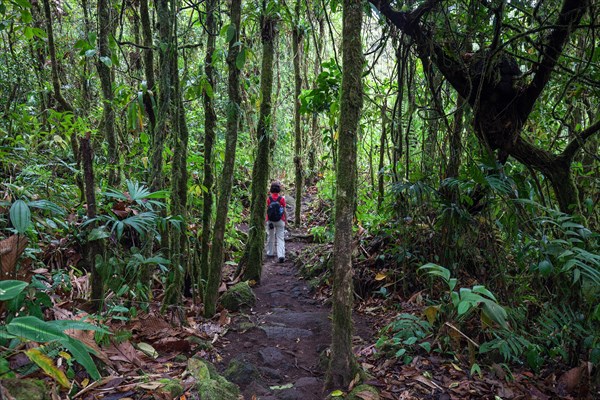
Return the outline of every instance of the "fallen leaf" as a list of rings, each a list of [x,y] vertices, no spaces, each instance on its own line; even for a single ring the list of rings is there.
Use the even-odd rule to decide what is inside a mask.
[[[150,345],[146,343],[142,342],[141,342],[136,345],[139,350],[150,357],[154,358],[154,359],[158,358],[159,355],[157,351]]]

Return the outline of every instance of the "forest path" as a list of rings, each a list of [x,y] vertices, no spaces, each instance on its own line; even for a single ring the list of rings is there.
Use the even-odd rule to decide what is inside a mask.
[[[230,330],[224,338],[221,362],[216,366],[224,372],[232,363],[238,367],[236,373],[226,374],[228,378],[240,386],[245,399],[318,400],[326,397],[323,388],[327,362],[323,355],[331,342],[330,306],[322,301],[314,299],[307,283],[299,277],[294,263],[295,257],[308,243],[298,240],[304,232],[291,230],[286,245],[286,263],[278,263],[276,258],[265,258],[261,283],[253,289],[257,297],[257,304],[250,312],[233,316]],[[372,333],[369,322],[356,314],[354,320],[357,338],[370,339]],[[293,201],[288,200],[287,215],[293,215]]]

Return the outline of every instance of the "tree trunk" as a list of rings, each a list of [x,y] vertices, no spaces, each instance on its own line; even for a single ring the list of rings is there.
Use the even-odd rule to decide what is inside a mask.
[[[143,51],[144,68],[146,83],[146,91],[144,95],[144,108],[149,120],[148,129],[149,136],[150,138],[154,137],[154,131],[156,120],[154,109],[154,99],[155,81],[154,66],[153,41],[152,30],[148,5],[148,0],[140,0],[140,19],[142,31],[143,43],[146,48]]]
[[[228,95],[229,101],[227,109],[227,126],[225,154],[220,184],[212,242],[209,268],[204,298],[204,316],[208,318],[212,317],[216,311],[216,303],[221,276],[224,239],[233,180],[238,130],[240,118],[241,103],[240,72],[236,65],[236,60],[240,46],[236,45],[240,41],[241,0],[231,0],[231,24],[235,29],[235,35],[229,43],[227,62],[229,70],[228,81]]]
[[[300,68],[301,56],[300,51],[302,44],[302,33],[299,26],[300,18],[301,0],[296,0],[295,13],[295,25],[293,31],[293,40],[292,44],[293,50],[294,78],[295,87],[294,106],[294,128],[295,142],[294,153],[295,175],[295,205],[294,224],[300,227],[301,219],[301,212],[303,176],[302,153],[302,135],[301,126],[300,103],[299,97],[301,93],[302,81]]]
[[[150,184],[152,191],[164,190],[163,162],[163,155],[165,140],[170,129],[172,129],[170,121],[172,112],[172,106],[173,88],[171,80],[171,64],[170,60],[172,52],[176,51],[172,42],[172,30],[169,12],[169,0],[157,0],[155,4],[156,5],[157,17],[160,22],[158,29],[159,44],[158,48],[159,56],[159,73],[158,112],[151,150],[151,161]]]
[[[263,252],[265,237],[266,194],[269,172],[269,154],[271,131],[271,101],[273,81],[273,67],[274,45],[277,29],[276,19],[269,15],[265,15],[262,20],[261,35],[262,46],[261,91],[261,97],[262,101],[260,105],[259,118],[257,128],[257,141],[258,145],[252,173],[251,210],[249,234],[244,257],[246,263],[243,274],[243,279],[259,282],[261,277]]]
[[[387,128],[388,124],[387,111],[387,99],[384,99],[383,101],[381,113],[382,123],[382,129],[380,138],[379,149],[378,177],[378,182],[377,189],[378,187],[377,209],[380,210],[383,203],[385,193],[384,190],[384,181],[385,175],[383,171],[385,166],[385,153],[387,138]]]
[[[161,87],[159,108],[161,112],[155,136],[159,137],[163,140],[166,133],[170,131],[173,138],[173,153],[171,183],[171,215],[181,217],[180,229],[169,232],[169,255],[172,265],[163,302],[163,306],[180,303],[184,280],[184,272],[188,266],[185,255],[187,251],[186,229],[187,225],[186,219],[187,191],[187,149],[189,136],[180,86],[178,66],[177,33],[177,1],[160,0],[157,4],[158,17],[160,21],[159,30],[162,47],[161,52]],[[159,160],[162,166],[162,156],[156,155],[155,163]],[[155,154],[158,149],[153,149]],[[163,115],[162,110],[166,111]]]
[[[208,277],[209,252],[210,247],[211,231],[210,227],[212,218],[213,188],[214,183],[213,170],[213,149],[215,137],[216,121],[217,119],[213,103],[213,93],[203,89],[203,98],[205,111],[204,166],[204,172],[203,185],[205,189],[203,196],[202,231],[201,246],[201,257],[199,269],[199,274],[194,273],[194,276],[198,276],[198,286],[200,289]],[[218,0],[207,0],[206,7],[206,14],[207,46],[205,58],[205,72],[208,85],[212,88],[216,88],[214,73],[214,68],[212,64],[212,57],[215,50],[215,43],[218,33],[218,29],[216,17],[218,12]]]
[[[343,29],[342,36],[343,66],[338,158],[335,221],[332,309],[332,336],[331,357],[326,384],[328,388],[346,389],[353,379],[358,367],[352,351],[352,337],[353,329],[352,318],[353,296],[352,276],[353,272],[352,257],[354,243],[352,225],[355,206],[356,179],[357,135],[362,105],[362,76],[363,56],[361,42],[362,16],[362,3],[358,0],[343,0]]]
[[[111,72],[111,51],[109,47],[109,38],[112,23],[111,18],[112,5],[110,4],[110,0],[98,0],[97,6],[98,18],[98,58],[96,65],[101,84],[103,99],[103,126],[104,134],[108,147],[108,160],[107,164],[108,172],[108,185],[113,186],[118,185],[120,176],[119,171],[119,159],[117,145],[117,138],[115,130],[115,113],[113,103],[114,98],[112,84],[113,86],[113,78]]]
[[[99,240],[87,240],[83,246],[83,260],[86,270],[90,271],[91,277],[91,304],[93,311],[98,312],[102,307],[104,296],[104,283],[98,271],[96,264],[96,255],[102,254],[103,243]],[[85,193],[87,206],[86,215],[88,219],[92,219],[96,218],[96,200],[95,193],[96,191],[93,164],[93,155],[90,140],[90,133],[88,132],[84,138],[81,138],[81,157],[83,166]],[[94,228],[95,224],[92,223],[87,226],[90,233]]]

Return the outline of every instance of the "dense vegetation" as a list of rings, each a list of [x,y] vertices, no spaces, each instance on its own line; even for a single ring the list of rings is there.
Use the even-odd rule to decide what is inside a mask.
[[[296,191],[295,229],[306,229],[315,242],[334,243],[332,263],[328,246],[315,246],[323,252],[303,266],[318,285],[334,281],[334,330],[344,326],[346,343],[335,343],[331,389],[348,386],[357,367],[351,356],[351,291],[335,292],[353,284],[355,299],[383,301],[389,318],[374,341],[382,356],[409,364],[416,356],[438,353],[459,359],[473,374],[494,363],[544,376],[545,371],[565,371],[584,365],[597,385],[600,362],[600,74],[599,5],[594,0],[478,1],[447,2],[442,0],[281,2],[277,0],[244,2],[145,0],[117,2],[0,0],[0,253],[2,269],[0,275],[0,377],[16,374],[7,361],[20,350],[67,389],[70,379],[48,359],[65,350],[96,381],[101,375],[85,344],[62,331],[66,329],[93,330],[100,345],[110,335],[103,323],[113,319],[129,319],[158,308],[177,317],[186,294],[208,319],[215,314],[224,267],[236,266],[235,275],[260,283],[266,190],[270,179],[278,179]],[[68,298],[70,311],[91,313],[86,321],[58,318],[52,310]],[[306,192],[317,187],[310,214],[301,214],[299,205]],[[419,312],[405,313],[399,305],[418,294]],[[55,344],[22,350],[22,342]],[[238,226],[250,225],[248,236]]]

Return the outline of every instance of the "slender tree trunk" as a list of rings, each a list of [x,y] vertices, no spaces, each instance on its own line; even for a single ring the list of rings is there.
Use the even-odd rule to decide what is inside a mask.
[[[227,130],[226,139],[225,156],[220,184],[212,242],[208,275],[204,299],[204,317],[212,317],[216,310],[216,303],[221,276],[223,257],[223,248],[229,204],[232,190],[238,130],[240,118],[241,105],[240,72],[236,65],[236,60],[240,47],[236,44],[240,41],[241,0],[231,0],[231,24],[235,29],[235,35],[229,43],[227,62],[229,70],[228,82]]]
[[[310,133],[310,139],[308,145],[308,168],[307,185],[312,185],[315,181],[317,173],[317,169],[316,162],[318,150],[316,145],[322,141],[320,131],[319,133],[318,118],[318,113],[312,113]],[[313,70],[314,76],[314,86],[316,86],[316,82],[321,69],[321,55],[323,46],[324,26],[324,22],[322,17],[318,17],[318,22],[319,32],[318,36],[313,36],[313,38],[315,49],[315,58]]]
[[[213,188],[214,183],[213,170],[213,149],[215,138],[216,121],[217,119],[214,107],[212,91],[203,90],[203,95],[205,118],[204,159],[204,174],[203,183],[205,190],[203,197],[202,231],[201,246],[201,257],[199,269],[199,277],[196,273],[193,275],[198,276],[198,286],[202,287],[205,283],[208,276],[209,252],[210,247],[211,231],[210,227],[212,218]],[[208,85],[215,89],[214,68],[212,64],[212,57],[215,50],[215,43],[218,32],[217,20],[218,6],[218,0],[207,0],[206,7],[206,14],[207,46],[205,58],[205,72]]]
[[[158,25],[159,47],[158,45],[159,61],[159,73],[158,112],[151,150],[151,169],[150,186],[153,191],[164,189],[163,163],[163,154],[165,141],[168,133],[172,128],[171,123],[173,89],[170,57],[172,52],[177,50],[173,48],[172,37],[172,30],[169,12],[169,0],[156,0],[155,6],[158,20],[161,21]]]
[[[184,284],[184,273],[189,267],[186,255],[188,251],[186,235],[187,219],[187,151],[189,136],[180,84],[178,65],[177,36],[177,0],[172,0],[165,11],[168,18],[168,22],[161,19],[161,24],[169,24],[170,39],[167,49],[167,60],[169,67],[171,90],[171,97],[172,117],[171,121],[173,141],[174,141],[171,182],[171,214],[181,218],[180,229],[172,232],[170,236],[170,256],[173,266],[165,295],[163,306],[171,304],[178,304],[181,300],[181,295]]]
[[[155,81],[154,66],[153,41],[152,30],[148,5],[148,0],[140,0],[140,18],[143,41],[144,46],[146,47],[143,51],[144,68],[146,83],[146,92],[144,95],[144,107],[149,120],[148,131],[150,138],[154,137],[154,132],[156,121],[154,109],[154,99]]]
[[[250,226],[248,240],[246,245],[244,258],[246,263],[243,274],[243,279],[260,282],[262,267],[263,252],[265,236],[266,195],[269,172],[269,152],[271,132],[271,103],[273,80],[273,66],[274,46],[277,30],[276,20],[267,14],[263,17],[261,31],[261,38],[263,50],[261,76],[261,101],[257,131],[257,141],[258,145],[252,173],[251,207]]]
[[[115,113],[113,104],[114,98],[112,84],[113,86],[113,79],[111,71],[111,51],[109,47],[109,37],[112,23],[111,18],[112,5],[110,4],[110,0],[98,0],[97,6],[98,18],[98,58],[96,66],[100,80],[103,97],[103,126],[104,134],[108,147],[108,185],[113,186],[118,185],[120,176],[119,171],[119,160],[115,127]]]
[[[383,172],[385,165],[385,153],[387,138],[387,128],[388,124],[387,111],[387,100],[384,98],[381,112],[382,124],[382,129],[379,146],[379,152],[378,175],[378,193],[377,206],[378,210],[381,208],[385,194],[384,189],[384,181],[385,175]]]
[[[64,112],[69,112],[74,113],[74,108],[63,96],[61,90],[61,84],[58,69],[58,59],[57,61],[54,39],[52,16],[49,0],[44,0],[43,3],[46,26],[46,30],[48,37],[48,46],[51,62],[51,70],[54,95],[59,105],[58,110]],[[81,163],[81,155],[77,136],[77,132],[73,131],[70,137],[70,143],[77,169],[79,168]],[[75,179],[78,187],[81,193],[81,201],[84,197],[84,184],[80,175],[77,175]]]
[[[104,296],[104,284],[96,266],[96,255],[102,254],[103,245],[100,240],[87,240],[83,247],[83,260],[85,264],[85,268],[91,272],[91,303],[93,311],[99,311],[102,307]],[[90,140],[90,134],[88,131],[85,137],[81,138],[81,157],[83,166],[85,193],[87,206],[86,215],[88,219],[94,219],[96,216],[96,203],[95,190],[96,192],[93,164],[93,155]],[[90,233],[96,225],[93,223],[87,226]]]
[[[360,116],[362,105],[362,77],[363,57],[361,41],[362,19],[362,4],[360,0],[343,0],[343,26],[342,39],[343,65],[338,162],[337,167],[337,180],[335,222],[332,309],[332,335],[331,358],[326,383],[326,387],[344,389],[348,387],[358,368],[352,349],[352,336],[353,330],[352,317],[353,297],[352,276],[353,272],[352,259],[354,244],[352,225],[355,207],[357,143]]]
[[[303,176],[302,153],[302,135],[301,126],[300,103],[299,97],[301,93],[302,81],[300,68],[302,40],[302,33],[299,26],[300,18],[301,0],[296,0],[295,13],[295,25],[293,31],[293,41],[292,45],[293,49],[294,79],[295,86],[294,117],[295,146],[294,151],[295,177],[295,206],[294,222],[296,226],[300,226],[301,220],[301,211]]]

